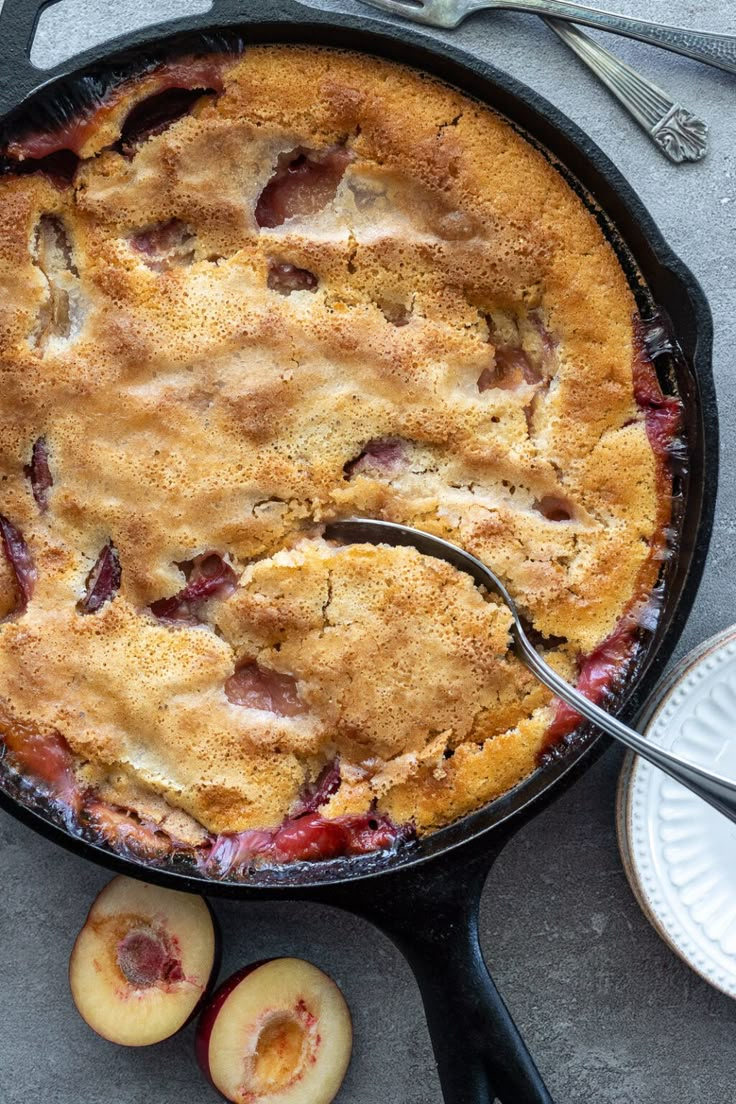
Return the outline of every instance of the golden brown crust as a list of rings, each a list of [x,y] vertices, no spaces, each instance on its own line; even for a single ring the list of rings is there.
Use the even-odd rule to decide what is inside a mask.
[[[60,189],[39,174],[0,181],[1,512],[23,533],[36,563],[39,581],[27,612],[0,625],[0,691],[21,718],[59,730],[102,792],[160,822],[163,802],[191,816],[189,835],[278,823],[293,806],[301,784],[339,751],[345,780],[327,814],[365,810],[372,799],[396,817],[434,828],[498,795],[533,769],[551,714],[548,696],[504,653],[505,622],[465,581],[408,553],[355,550],[334,556],[317,541],[288,553],[300,531],[341,513],[372,514],[411,523],[457,541],[494,566],[541,634],[565,638],[552,659],[567,673],[608,634],[632,597],[658,523],[657,470],[632,386],[634,304],[623,273],[594,218],[545,158],[493,112],[421,74],[359,55],[284,47],[252,48],[226,71],[224,91],[126,155],[111,147],[142,87],[132,84],[91,135],[73,188]],[[353,154],[333,201],[314,215],[259,230],[255,207],[282,153],[343,146]],[[159,623],[145,607],[181,591],[186,582],[179,565],[212,549],[243,574],[236,595],[202,606],[199,628]],[[296,719],[259,715],[228,702],[222,687],[243,658],[297,677],[307,710]],[[91,616],[75,609],[98,554],[112,540],[122,567],[121,593]],[[39,436],[47,441],[54,483],[42,513],[24,471]],[[272,264],[290,264],[317,276],[319,287],[284,295],[268,286]],[[0,559],[0,616],[13,610],[14,576]],[[172,226],[174,231],[153,257],[136,237]],[[388,460],[370,453],[376,440],[395,449]],[[509,349],[523,368],[500,372]]]

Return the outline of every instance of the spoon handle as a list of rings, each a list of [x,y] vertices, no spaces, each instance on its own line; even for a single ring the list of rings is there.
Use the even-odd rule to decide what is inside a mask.
[[[704,769],[649,741],[591,701],[559,676],[542,658],[522,631],[517,628],[515,635],[517,647],[523,660],[542,683],[548,687],[554,694],[577,712],[677,781],[736,823],[736,783]]]

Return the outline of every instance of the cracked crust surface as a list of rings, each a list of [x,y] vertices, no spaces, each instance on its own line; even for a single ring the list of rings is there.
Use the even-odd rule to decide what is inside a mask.
[[[32,550],[38,577],[26,612],[13,617],[13,573],[0,556],[0,693],[14,716],[62,734],[103,799],[139,810],[160,824],[173,817],[179,839],[276,824],[293,808],[300,786],[339,752],[344,783],[324,811],[329,816],[371,807],[431,829],[484,804],[533,770],[553,711],[547,694],[506,653],[507,617],[452,570],[403,550],[331,550],[318,539],[297,543],[300,533],[331,517],[360,513],[412,524],[462,544],[502,576],[539,634],[564,641],[548,653],[563,672],[574,676],[576,658],[597,648],[641,588],[661,512],[661,479],[632,386],[634,304],[623,273],[593,216],[544,157],[490,110],[421,74],[356,54],[265,46],[225,65],[223,94],[203,97],[184,118],[127,150],[112,148],[142,86],[132,82],[88,137],[73,187],[59,188],[41,174],[0,179],[1,506]],[[257,205],[284,154],[336,149],[349,151],[332,195],[321,206],[269,228],[256,223]],[[159,622],[147,608],[182,591],[186,564],[213,550],[239,575],[236,593],[202,602],[194,625]],[[236,665],[245,661],[294,677],[305,711],[292,718],[232,704],[223,690]],[[120,559],[121,588],[92,615],[77,609],[101,549],[109,542]],[[53,481],[41,511],[25,470],[37,439],[45,439]]]

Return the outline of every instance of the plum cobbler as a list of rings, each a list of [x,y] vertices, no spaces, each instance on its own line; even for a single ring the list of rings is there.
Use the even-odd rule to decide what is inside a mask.
[[[549,662],[598,700],[625,668],[664,555],[671,494],[668,455],[680,408],[657,384],[627,280],[595,217],[549,161],[497,114],[425,75],[368,57],[318,49],[264,47],[161,64],[116,86],[72,123],[8,139],[0,185],[0,537],[0,738],[5,786],[63,816],[69,828],[153,861],[176,855],[214,876],[238,876],[258,864],[351,855],[400,845],[477,809],[519,782],[576,727],[577,716],[555,702],[509,652],[509,613],[463,575],[410,549],[339,547],[323,538],[324,522],[353,514],[413,524],[463,545],[504,577]]]

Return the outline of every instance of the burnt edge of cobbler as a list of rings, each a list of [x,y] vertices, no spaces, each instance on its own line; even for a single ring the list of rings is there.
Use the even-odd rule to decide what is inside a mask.
[[[0,127],[0,150],[19,135],[57,129],[89,113],[102,104],[121,84],[136,79],[177,58],[220,53],[240,54],[245,50],[245,38],[237,31],[171,33],[162,42],[134,55],[63,78],[55,87],[52,95],[42,89],[22,105],[23,121],[19,124],[15,110]],[[539,139],[493,104],[430,70],[431,75],[503,118],[520,136],[543,155],[594,216],[623,269],[645,327],[651,326],[665,336],[655,351],[648,350],[662,390],[667,397],[685,398],[678,389],[678,368],[685,379],[691,370],[665,312],[658,306],[627,243],[613,221],[575,174]],[[39,827],[39,819],[50,829],[58,829],[73,842],[76,838],[114,861],[180,874],[204,884],[215,880],[201,875],[193,856],[175,852],[165,858],[145,858],[115,848],[78,823],[73,823],[68,811],[12,768],[0,743],[0,793],[28,813],[27,819]],[[289,881],[301,869],[333,871],[340,877],[354,876],[359,867],[361,877],[385,869],[388,858],[416,851],[419,841],[410,841],[390,849],[358,856],[258,867],[252,873],[272,884]],[[675,569],[686,510],[690,474],[686,433],[678,455],[671,457],[672,511],[669,526],[673,538],[652,595],[666,596],[669,580]],[[645,668],[662,628],[659,615],[655,626],[637,631],[622,676],[610,687],[604,705],[615,712],[628,703]],[[573,757],[577,760],[596,730],[589,724],[582,724],[540,760],[540,767]],[[540,771],[538,770],[482,808],[508,806]],[[18,162],[0,153],[0,174],[18,172]],[[221,884],[248,885],[248,876],[224,880]],[[433,840],[456,827],[457,821],[431,834]],[[315,49],[351,49],[346,46],[330,47],[322,43],[310,45]],[[480,808],[461,819],[465,822],[483,812]],[[376,53],[368,48],[356,52]]]

